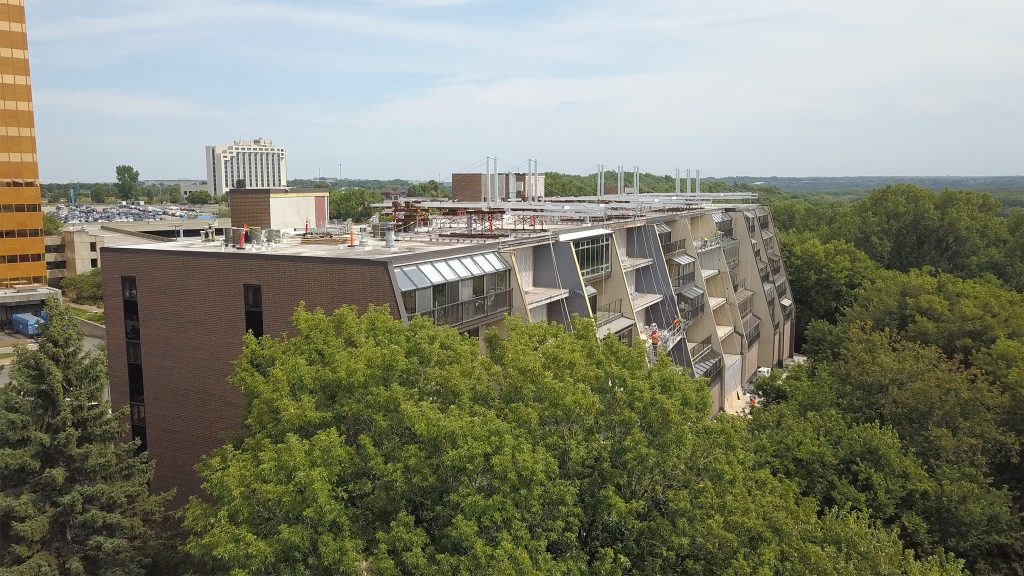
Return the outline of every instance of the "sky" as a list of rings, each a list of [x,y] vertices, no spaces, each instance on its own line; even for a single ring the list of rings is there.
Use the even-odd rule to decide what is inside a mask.
[[[144,179],[205,178],[204,146],[263,136],[287,148],[289,177],[338,176],[340,163],[345,178],[447,179],[452,171],[483,171],[484,157],[497,155],[501,169],[525,168],[527,158],[538,158],[540,169],[589,174],[599,163],[667,174],[678,168],[700,169],[706,176],[1020,175],[1024,169],[1024,2],[1009,0],[861,0],[715,0],[545,0],[27,0],[27,16],[41,178],[44,182],[113,181],[115,164],[132,164]]]

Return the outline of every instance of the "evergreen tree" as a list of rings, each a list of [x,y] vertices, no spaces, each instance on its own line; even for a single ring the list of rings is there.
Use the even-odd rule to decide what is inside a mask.
[[[128,575],[145,574],[152,564],[153,554],[165,546],[155,529],[165,518],[164,505],[171,494],[152,495],[148,487],[154,469],[146,454],[136,454],[137,442],[125,442],[125,413],[112,413],[103,393],[107,383],[104,354],[84,351],[84,339],[67,308],[51,299],[46,308],[49,318],[40,333],[38,350],[19,349],[11,367],[12,383],[0,389],[0,575]]]

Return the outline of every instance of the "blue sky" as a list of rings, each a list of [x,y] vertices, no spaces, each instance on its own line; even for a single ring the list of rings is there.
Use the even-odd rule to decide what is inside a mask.
[[[29,39],[42,181],[112,180],[116,163],[132,163],[146,179],[204,177],[203,146],[263,135],[288,148],[290,177],[335,176],[342,162],[346,177],[426,179],[469,168],[496,154],[506,166],[525,166],[526,158],[539,158],[542,169],[584,173],[604,162],[668,174],[675,168],[700,168],[705,175],[999,175],[1024,173],[1024,3],[1005,0],[921,0],[841,2],[833,0],[718,1],[662,0],[605,1],[417,0],[88,0],[28,0]]]

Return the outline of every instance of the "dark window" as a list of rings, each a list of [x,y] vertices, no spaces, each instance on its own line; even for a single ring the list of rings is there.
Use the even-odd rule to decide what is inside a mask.
[[[97,251],[97,243],[95,242],[90,242],[90,251],[93,252]]]
[[[30,261],[34,262],[38,262],[43,260],[43,255],[39,253],[34,253],[30,255]]]
[[[128,364],[141,364],[142,362],[141,343],[137,341],[129,341],[126,343],[127,357]]]
[[[137,290],[135,277],[122,276],[122,284],[123,300],[137,300]]]
[[[12,204],[2,204],[4,205],[0,206],[0,211],[1,211],[5,213],[9,213],[14,212],[14,205]]]
[[[91,269],[92,268],[98,268],[99,264],[98,263],[98,259],[96,258],[94,258],[90,260]]]
[[[245,316],[246,330],[252,332],[254,336],[261,337],[264,333],[262,303],[262,289],[260,285],[244,285],[244,294]]]
[[[14,211],[17,212],[26,212],[26,205],[24,204],[15,204],[14,207]]]
[[[142,367],[141,364],[128,362],[128,374],[130,402],[144,402],[144,387]]]
[[[40,229],[30,229],[29,232],[29,236],[32,237],[38,237],[42,236],[42,230]]]
[[[141,403],[132,402],[130,405],[131,417],[131,423],[135,426],[145,426],[146,422],[145,415],[145,406]]]
[[[66,269],[66,261],[50,261],[46,262],[46,266],[47,270],[57,270]]]

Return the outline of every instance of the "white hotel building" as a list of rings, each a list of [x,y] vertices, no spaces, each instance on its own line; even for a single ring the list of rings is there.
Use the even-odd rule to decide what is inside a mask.
[[[257,138],[252,140],[236,140],[232,146],[206,146],[206,153],[208,190],[215,198],[236,187],[238,181],[245,181],[245,188],[279,188],[287,186],[286,151],[283,147],[274,147],[270,139]]]

